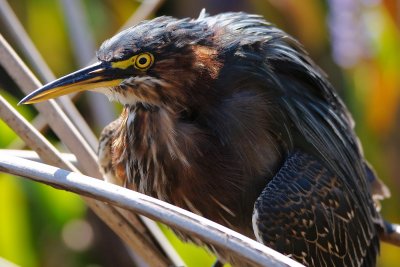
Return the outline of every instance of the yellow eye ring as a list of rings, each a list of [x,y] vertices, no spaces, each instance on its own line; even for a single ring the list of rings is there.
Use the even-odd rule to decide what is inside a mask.
[[[150,68],[154,61],[154,56],[150,53],[146,53],[148,52],[137,55],[137,56],[134,63],[135,68],[142,70],[146,70],[146,69]]]

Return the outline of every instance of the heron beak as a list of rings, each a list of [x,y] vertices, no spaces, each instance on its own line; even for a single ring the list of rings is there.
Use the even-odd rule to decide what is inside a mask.
[[[22,99],[18,104],[30,104],[39,102],[75,92],[79,92],[93,89],[101,87],[113,87],[119,85],[124,78],[121,69],[113,68],[109,62],[98,62],[96,63],[53,81],[34,91]]]

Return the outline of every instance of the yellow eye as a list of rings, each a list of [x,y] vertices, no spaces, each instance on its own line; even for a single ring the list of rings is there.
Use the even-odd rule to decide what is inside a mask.
[[[154,57],[152,54],[148,53],[142,53],[137,56],[134,65],[135,63],[135,68],[142,70],[144,70],[148,69],[152,65],[154,61]]]

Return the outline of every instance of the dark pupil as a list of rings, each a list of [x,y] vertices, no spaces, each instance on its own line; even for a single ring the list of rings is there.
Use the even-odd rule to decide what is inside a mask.
[[[147,63],[147,59],[144,57],[143,57],[139,59],[139,64],[142,65],[146,64]]]

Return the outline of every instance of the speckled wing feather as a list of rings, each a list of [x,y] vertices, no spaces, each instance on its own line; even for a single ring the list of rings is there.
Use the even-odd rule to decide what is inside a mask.
[[[288,255],[308,266],[374,266],[379,249],[379,243],[378,236],[369,234],[364,227],[365,215],[341,180],[334,175],[313,156],[300,152],[296,152],[289,156],[283,166],[264,190],[256,202],[253,217],[253,226],[257,239],[261,242],[283,253]]]

